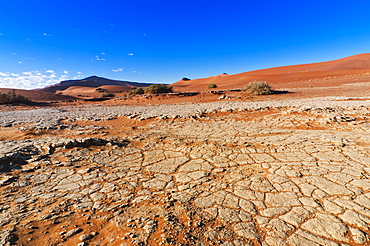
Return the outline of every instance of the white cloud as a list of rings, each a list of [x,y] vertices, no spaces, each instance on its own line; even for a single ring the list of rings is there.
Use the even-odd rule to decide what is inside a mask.
[[[69,72],[65,70],[63,72],[64,74],[68,74]]]
[[[129,56],[133,56],[135,54],[131,53],[128,53]]]
[[[79,72],[78,70],[77,74],[81,75],[82,73],[83,72]]]
[[[115,69],[112,69],[113,72],[120,72],[124,70],[123,68],[119,68]]]
[[[58,74],[53,70],[48,70],[43,72],[34,70],[36,71],[27,71],[19,73],[0,72],[0,88],[8,88],[25,89],[29,89],[42,88],[54,84],[61,82],[61,81],[69,79],[68,71],[63,71],[63,73]],[[66,73],[64,72],[68,72],[68,74]]]
[[[105,55],[107,54],[103,52],[100,54]]]
[[[54,36],[52,35],[47,33],[43,33],[43,36]]]
[[[91,62],[98,61],[104,61],[107,59],[103,58],[102,58],[97,55],[95,57],[91,59]],[[101,53],[104,55],[105,55],[105,53]]]

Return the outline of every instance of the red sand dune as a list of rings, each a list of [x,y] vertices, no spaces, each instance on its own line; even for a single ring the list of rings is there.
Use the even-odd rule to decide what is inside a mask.
[[[233,89],[240,88],[249,82],[254,80],[265,81],[271,85],[274,89],[285,88],[289,88],[302,87],[302,85],[311,86],[336,86],[348,83],[370,81],[370,53],[353,56],[337,60],[325,62],[299,65],[279,67],[253,71],[232,75],[227,75],[223,74],[207,78],[190,80],[181,80],[171,85],[175,91],[203,91],[208,90],[206,85],[213,83],[217,85],[219,89]],[[356,81],[352,78],[356,75]],[[360,74],[363,78],[359,77]]]
[[[132,90],[136,87],[130,86],[121,86],[109,85],[106,85],[98,87],[106,91],[107,92],[113,92],[111,93],[120,92],[127,92]]]
[[[135,87],[129,86],[108,85],[103,85],[101,86],[95,87],[75,86],[71,86],[64,90],[58,90],[57,93],[60,93],[65,95],[78,96],[96,97],[100,97],[102,93],[97,91],[98,88],[110,93],[122,93],[130,91]]]
[[[76,100],[76,98],[71,96],[65,95],[56,94],[47,92],[32,90],[27,90],[15,89],[15,94],[24,96],[28,98],[32,101],[37,102],[59,101],[63,101]],[[0,93],[7,93],[13,90],[14,89],[0,88]]]

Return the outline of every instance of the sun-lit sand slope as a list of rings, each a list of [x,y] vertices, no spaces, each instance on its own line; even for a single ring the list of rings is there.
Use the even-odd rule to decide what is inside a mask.
[[[284,88],[317,87],[338,86],[344,84],[351,83],[366,82],[370,81],[370,53],[352,56],[337,60],[325,62],[299,65],[279,67],[253,71],[232,75],[223,74],[202,79],[186,80],[180,80],[172,85],[176,91],[202,91],[207,90],[207,85],[213,83],[217,85],[219,89],[232,89],[239,88],[251,81],[258,80],[266,81],[276,89]]]
[[[94,87],[82,86],[71,86],[64,90],[58,90],[57,93],[61,93],[65,95],[76,96],[76,97],[80,96],[97,97],[101,96],[102,93],[97,91],[96,89],[101,89],[106,92],[113,93],[120,93],[127,92],[134,89],[136,87],[130,86],[109,85],[105,85],[101,86]]]
[[[41,102],[58,101],[62,101],[75,100],[77,99],[71,96],[56,94],[47,92],[30,90],[25,90],[15,89],[15,94],[24,96],[35,102]],[[7,93],[11,91],[12,91],[12,89],[0,88],[0,93],[6,94]]]

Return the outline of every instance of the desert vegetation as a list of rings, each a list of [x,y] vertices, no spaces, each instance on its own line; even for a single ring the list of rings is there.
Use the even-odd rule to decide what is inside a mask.
[[[210,84],[208,84],[208,89],[218,88],[217,87],[217,85],[212,83]]]
[[[16,95],[15,90],[13,90],[5,94],[0,93],[0,104],[4,104],[21,103],[25,103],[31,101],[28,98],[21,95]]]
[[[153,84],[148,87],[144,89],[145,94],[156,94],[165,93],[169,93],[173,92],[173,87],[165,85],[166,84]]]
[[[130,91],[129,90],[129,95],[133,95],[144,94],[144,92],[143,88],[139,87],[134,89]]]
[[[104,92],[101,96],[101,98],[106,98],[115,97],[115,94],[113,93]]]
[[[144,88],[144,89],[140,87],[134,89],[130,91],[129,90],[129,95],[149,94],[156,94],[165,93],[169,93],[173,92],[173,87],[165,85],[166,84],[153,84],[148,87]]]
[[[104,89],[100,88],[96,88],[95,91],[98,92],[103,93],[106,91]]]
[[[266,81],[253,81],[243,86],[242,91],[245,91],[253,95],[266,95],[274,93],[270,85],[267,84]]]

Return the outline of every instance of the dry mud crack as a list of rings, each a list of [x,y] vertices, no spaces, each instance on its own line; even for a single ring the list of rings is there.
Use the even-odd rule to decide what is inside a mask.
[[[369,129],[370,106],[361,105],[330,107],[294,107],[260,108],[255,110],[173,121],[158,120],[134,130],[124,136],[73,139],[67,138],[41,138],[31,141],[10,141],[1,143],[2,154],[0,164],[9,169],[1,174],[0,217],[0,245],[231,245],[370,245],[370,133]]]

